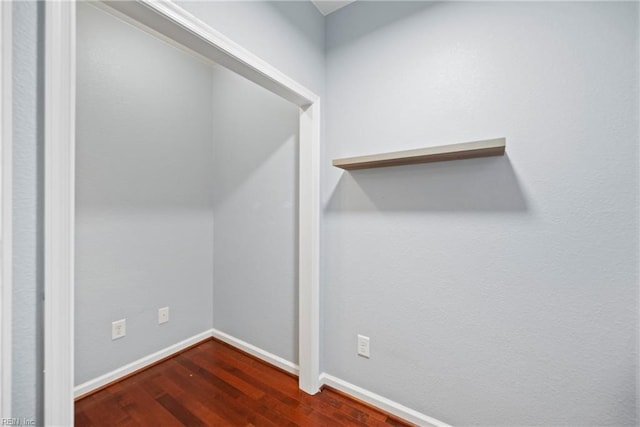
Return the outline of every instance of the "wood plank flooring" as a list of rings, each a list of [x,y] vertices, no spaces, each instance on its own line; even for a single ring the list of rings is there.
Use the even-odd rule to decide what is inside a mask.
[[[312,397],[298,389],[297,378],[216,340],[212,339],[134,375],[79,400],[75,404],[75,426],[320,426],[406,426],[410,425],[358,402],[330,389],[326,389]]]

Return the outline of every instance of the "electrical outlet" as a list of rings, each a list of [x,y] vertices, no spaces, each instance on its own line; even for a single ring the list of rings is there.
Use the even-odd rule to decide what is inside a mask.
[[[112,322],[112,340],[118,339],[124,337],[126,334],[126,319],[122,319],[117,321]]]
[[[358,350],[358,355],[367,358],[371,357],[370,356],[370,338],[362,335],[357,335],[358,341],[358,345],[357,352]]]
[[[158,324],[162,324],[168,322],[169,320],[169,307],[163,307],[158,310]]]

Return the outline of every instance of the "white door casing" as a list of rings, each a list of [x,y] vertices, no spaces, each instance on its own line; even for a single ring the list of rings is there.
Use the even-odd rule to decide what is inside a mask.
[[[0,2],[0,133],[1,137],[0,150],[0,299],[0,418],[11,418],[12,351],[11,342],[12,320],[12,143],[12,25],[12,2]]]
[[[75,105],[75,3],[71,1],[49,1],[45,7],[45,280],[44,326],[45,344],[44,406],[45,426],[73,425],[73,355],[74,267]],[[104,1],[108,6],[147,27],[272,91],[300,107],[299,216],[299,387],[311,395],[319,390],[319,239],[320,191],[319,186],[320,164],[320,100],[318,96],[170,1]]]

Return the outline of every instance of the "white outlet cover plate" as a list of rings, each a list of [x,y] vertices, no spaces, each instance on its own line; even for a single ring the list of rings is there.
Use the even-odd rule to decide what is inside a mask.
[[[158,310],[158,324],[162,324],[168,322],[169,320],[169,307],[163,307]]]
[[[118,339],[124,337],[126,334],[126,319],[122,319],[117,321],[112,322],[112,340]]]
[[[358,334],[358,355],[367,358],[371,357],[370,356],[370,341],[369,337],[361,335]]]

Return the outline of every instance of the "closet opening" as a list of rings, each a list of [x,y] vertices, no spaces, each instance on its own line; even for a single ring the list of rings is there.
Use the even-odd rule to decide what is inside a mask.
[[[318,183],[319,101],[315,95],[172,4],[137,2],[47,4],[47,52],[56,47],[58,58],[47,55],[47,83],[58,80],[56,89],[48,84],[46,140],[45,253],[45,417],[46,424],[68,424],[73,418],[73,400],[212,335],[299,376],[300,389],[312,394],[319,389],[318,356]],[[57,100],[56,114],[50,101]]]

